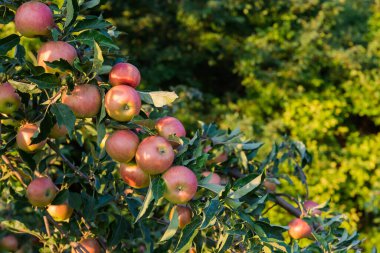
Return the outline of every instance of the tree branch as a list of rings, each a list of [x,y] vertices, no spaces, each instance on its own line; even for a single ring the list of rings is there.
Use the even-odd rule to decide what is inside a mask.
[[[1,155],[1,158],[8,167],[20,182],[26,189],[27,187],[27,186],[25,182],[23,180],[20,174],[13,166],[6,155]]]

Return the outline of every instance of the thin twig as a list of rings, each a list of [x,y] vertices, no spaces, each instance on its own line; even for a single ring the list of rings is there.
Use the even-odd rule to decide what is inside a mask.
[[[66,235],[65,231],[63,231],[60,225],[53,219],[49,213],[47,213],[46,216],[50,222],[55,226],[60,233],[61,234],[65,237],[67,237],[67,233]]]
[[[46,216],[44,214],[43,218],[45,226],[45,227],[48,237],[51,237],[51,233],[48,220]]]
[[[27,187],[26,183],[23,180],[19,172],[15,169],[6,155],[1,155],[1,158],[4,162],[9,168],[16,177],[25,188]]]

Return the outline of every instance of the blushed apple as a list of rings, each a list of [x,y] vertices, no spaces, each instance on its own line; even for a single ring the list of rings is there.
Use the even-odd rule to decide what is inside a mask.
[[[26,195],[30,203],[34,206],[40,207],[44,207],[50,204],[54,199],[58,191],[57,187],[55,185],[52,180],[48,177],[41,177],[33,180],[28,186],[26,191]]]
[[[99,112],[101,107],[102,101],[101,97],[100,92],[97,86],[90,84],[85,84],[81,85],[76,85],[70,95],[67,91],[63,93],[62,98],[62,103],[70,107],[74,114],[78,118],[91,118],[96,116]]]
[[[109,74],[109,81],[112,86],[123,85],[127,85],[132,87],[135,88],[139,85],[141,78],[141,76],[139,70],[133,65],[129,63],[117,63],[117,64],[113,66]]]
[[[32,142],[32,138],[39,130],[38,126],[35,124],[29,123],[20,127],[16,136],[16,141],[18,148],[26,152],[31,153],[43,148],[43,147],[46,143],[46,140],[40,142],[35,144],[31,144]]]
[[[132,160],[134,157],[138,148],[139,140],[138,136],[130,130],[124,129],[126,130],[118,130],[109,136],[106,142],[105,147],[106,151],[110,157],[114,160],[122,163],[126,163]]]
[[[0,113],[8,114],[12,114],[19,109],[21,103],[21,99],[19,95],[17,94],[15,89],[12,85],[7,82],[0,84]]]

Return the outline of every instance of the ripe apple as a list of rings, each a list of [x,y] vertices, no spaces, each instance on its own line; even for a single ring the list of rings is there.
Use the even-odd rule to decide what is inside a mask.
[[[59,222],[68,220],[71,216],[73,212],[73,208],[70,207],[67,201],[63,203],[58,205],[49,205],[47,209],[47,211],[52,217],[55,221]]]
[[[19,109],[21,103],[21,99],[20,97],[16,92],[12,85],[7,82],[6,83],[0,84],[0,113],[8,114],[12,114],[13,113]]]
[[[291,221],[288,226],[289,226],[289,228],[288,232],[291,238],[295,239],[299,239],[308,237],[311,235],[312,231],[312,230],[309,224],[305,221],[299,218],[296,218]]]
[[[193,198],[197,191],[198,182],[196,176],[193,171],[188,168],[184,166],[173,166],[162,175],[164,181],[166,186],[166,189],[163,197],[172,203],[179,204],[183,204],[189,202]]]
[[[268,190],[267,191],[271,192],[275,192],[277,185],[273,182],[271,180],[265,179],[263,183],[264,187]]]
[[[162,173],[168,169],[172,164],[174,160],[175,155],[172,147],[168,141],[162,137],[156,136],[151,136],[144,139],[139,145],[136,154],[136,161],[138,166],[148,174],[154,175]]]
[[[192,214],[192,212],[190,208],[185,206],[177,205],[178,206],[174,206],[171,210],[169,216],[170,221],[172,220],[174,213],[175,210],[177,210],[178,216],[178,226],[181,230],[182,229],[188,224],[191,222]]]
[[[191,247],[189,250],[189,253],[196,253],[197,252],[195,247]]]
[[[55,185],[51,179],[50,177],[41,177],[33,180],[28,186],[26,191],[26,195],[30,203],[34,206],[40,207],[44,207],[50,204],[54,199],[58,191],[57,187]]]
[[[62,103],[63,103],[70,107],[74,114],[78,118],[91,118],[95,116],[99,113],[101,107],[102,101],[100,93],[97,86],[89,84],[79,85],[75,86],[71,94],[67,94],[67,92],[63,93],[62,98]]]
[[[117,121],[123,122],[130,121],[134,116],[139,114],[141,107],[141,100],[139,95],[135,89],[131,87],[124,85],[113,86],[106,94],[105,97],[105,108],[109,116],[113,119]]]
[[[81,245],[81,249],[82,247],[85,248],[88,252],[89,253],[100,253],[101,251],[101,247],[96,239],[92,238],[86,238],[88,239],[83,239],[78,243]],[[77,252],[73,247],[71,251],[73,253],[77,253]],[[83,249],[82,251],[84,251]]]
[[[17,31],[21,33],[24,37],[34,37],[40,35],[46,35],[50,34],[50,29],[52,29],[55,25],[52,12],[48,6],[40,2],[36,1],[30,1],[21,5],[17,10],[15,16],[15,24]]]
[[[106,151],[110,157],[114,160],[122,163],[126,163],[132,160],[136,153],[139,143],[139,139],[137,135],[131,131],[126,129],[127,130],[118,130],[113,133],[107,140],[105,146]]]
[[[113,66],[109,74],[109,81],[112,86],[123,85],[128,85],[134,88],[135,88],[139,85],[141,78],[139,70],[133,65],[129,63],[117,63],[117,64]]]
[[[77,54],[76,50],[73,46],[66,42],[60,41],[49,41],[42,45],[38,52],[37,57],[37,62],[38,66],[42,66],[45,70],[47,72],[51,73],[55,73],[57,70],[47,66],[45,62],[45,61],[50,62],[51,62],[62,59],[66,60],[68,63],[73,64],[74,60],[77,58]]]
[[[130,163],[130,164],[121,163],[120,166],[119,171],[120,175],[124,182],[125,182],[130,186],[134,188],[140,189],[141,188],[145,188],[149,186],[150,180],[149,174],[148,174],[141,169],[135,164]]]
[[[68,134],[68,130],[67,130],[66,126],[62,125],[63,126],[59,126],[58,123],[56,123],[51,130],[49,134],[49,137],[54,139],[58,139],[59,138],[64,137]]]
[[[211,174],[211,176],[208,182],[208,184],[215,184],[219,185],[221,184],[221,180],[220,176],[216,173],[215,173],[208,171],[204,171],[203,173],[202,171],[202,176],[206,178],[207,177]]]
[[[171,135],[175,135],[178,137],[185,137],[186,135],[186,131],[183,125],[179,120],[174,117],[167,116],[162,118],[157,121],[155,126],[157,131],[159,135],[167,139],[169,139],[170,134]],[[178,143],[172,143],[173,146],[178,146]]]
[[[321,215],[322,211],[318,209],[315,209],[315,207],[319,205],[319,204],[313,201],[308,200],[304,202],[304,207],[306,211],[307,212],[308,212],[312,209],[313,209],[312,214],[313,215]]]
[[[16,136],[16,141],[18,148],[26,152],[32,153],[42,148],[46,144],[46,140],[40,142],[35,144],[31,144],[32,140],[31,139],[34,135],[35,133],[39,132],[38,126],[35,124],[29,123],[20,127]]]
[[[7,235],[2,238],[1,237],[0,244],[0,250],[4,250],[6,251],[13,252],[17,251],[19,244],[18,246],[18,241],[16,237],[13,235]]]

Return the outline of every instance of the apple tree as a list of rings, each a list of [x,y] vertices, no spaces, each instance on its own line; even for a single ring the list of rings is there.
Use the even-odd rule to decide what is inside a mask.
[[[307,183],[304,170],[313,161],[303,143],[285,138],[274,145],[268,154],[260,152],[264,143],[247,139],[239,130],[223,130],[212,124],[200,123],[196,131],[189,132],[179,120],[171,115],[171,105],[178,97],[172,91],[145,91],[140,89],[141,75],[138,68],[121,55],[115,41],[121,31],[100,16],[86,15],[91,8],[92,14],[100,2],[96,0],[86,1],[68,0],[61,4],[33,1],[27,2],[3,0],[0,8],[2,25],[13,23],[17,31],[0,39],[0,134],[0,197],[0,246],[4,252],[196,252],[342,252],[361,250],[357,233],[349,233],[342,225],[346,217],[328,209],[329,203],[318,204],[308,199]],[[266,215],[274,206],[280,206],[295,218],[288,224],[273,224]],[[277,190],[279,184],[300,183],[304,185],[305,192],[285,192]],[[25,45],[25,38],[34,38],[42,44],[36,52]]]

